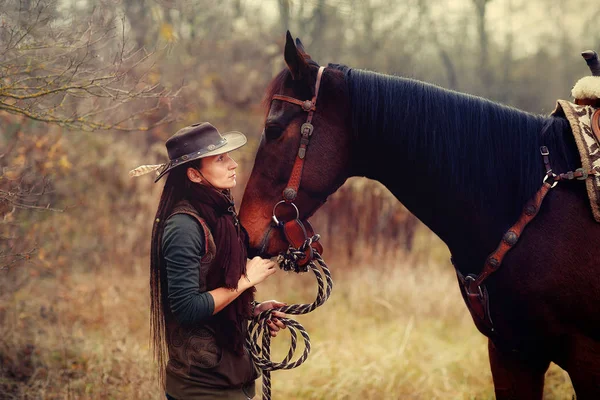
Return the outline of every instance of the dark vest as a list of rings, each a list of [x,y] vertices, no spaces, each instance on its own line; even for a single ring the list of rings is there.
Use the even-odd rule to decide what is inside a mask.
[[[174,397],[186,398],[194,390],[185,390],[198,386],[220,389],[240,388],[257,378],[258,374],[247,351],[241,356],[234,353],[217,345],[214,326],[215,322],[212,318],[208,318],[204,323],[190,327],[180,325],[169,310],[165,310],[167,341],[169,359],[166,370],[166,387],[169,394]],[[193,216],[202,226],[205,236],[205,253],[199,265],[199,290],[203,292],[215,289],[206,286],[206,277],[211,273],[221,273],[221,267],[213,263],[217,249],[208,225],[188,202],[182,201],[176,205],[171,215],[183,213]]]

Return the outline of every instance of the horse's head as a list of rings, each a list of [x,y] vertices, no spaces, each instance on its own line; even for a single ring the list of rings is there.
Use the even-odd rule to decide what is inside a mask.
[[[295,219],[297,207],[300,220],[306,220],[325,202],[326,198],[344,183],[349,173],[351,141],[348,96],[342,71],[326,68],[319,77],[319,66],[305,51],[298,38],[295,43],[288,31],[284,54],[287,66],[270,84],[264,101],[268,108],[263,133],[253,169],[243,197],[240,215],[243,224],[249,233],[251,250],[256,253],[273,256],[286,249],[289,245],[280,229],[274,228],[273,215],[275,205],[285,198],[286,202],[280,204],[275,211],[278,220],[287,221]],[[306,124],[310,113],[312,118],[309,123],[315,128],[311,133]],[[305,152],[300,147],[308,141]],[[311,108],[311,100],[317,104]],[[294,170],[295,179],[290,179]],[[318,85],[318,93],[314,93]]]

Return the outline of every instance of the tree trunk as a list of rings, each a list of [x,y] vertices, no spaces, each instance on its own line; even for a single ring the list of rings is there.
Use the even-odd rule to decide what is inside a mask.
[[[486,7],[490,0],[473,0],[476,9],[477,27],[477,32],[479,44],[480,54],[479,74],[483,89],[484,95],[487,95],[491,92],[493,83],[492,72],[490,68],[489,57],[489,41],[486,28]]]

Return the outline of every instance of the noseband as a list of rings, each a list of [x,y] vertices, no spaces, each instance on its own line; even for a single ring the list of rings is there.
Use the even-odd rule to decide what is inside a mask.
[[[301,100],[291,97],[277,94],[272,97],[271,101],[278,100],[294,104],[300,106],[302,110],[308,113],[306,122],[301,126],[300,131],[301,137],[300,144],[292,171],[287,185],[282,194],[282,200],[276,203],[273,209],[272,221],[276,227],[282,229],[290,245],[295,248],[299,248],[306,240],[314,235],[314,231],[308,220],[300,221],[300,213],[297,206],[294,203],[299,191],[307,148],[314,130],[312,123],[313,116],[316,111],[316,107],[319,90],[323,72],[325,67],[321,66],[318,71],[315,86],[314,94],[311,100]],[[292,206],[296,213],[296,218],[285,223],[276,217],[276,209],[283,204],[287,204]],[[314,250],[322,255],[323,249],[319,242],[313,242],[305,251],[305,257],[298,261],[298,266],[304,266],[314,259]],[[269,228],[264,239],[263,250],[266,246],[270,230]]]

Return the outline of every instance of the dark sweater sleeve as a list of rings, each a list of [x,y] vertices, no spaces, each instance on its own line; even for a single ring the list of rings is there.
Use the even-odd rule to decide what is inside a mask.
[[[214,299],[210,293],[199,291],[199,263],[205,252],[205,242],[203,228],[192,216],[185,214],[175,214],[167,220],[164,228],[162,244],[163,254],[166,264],[168,287],[168,298],[171,311],[180,323],[187,326],[199,323],[214,313]]]

